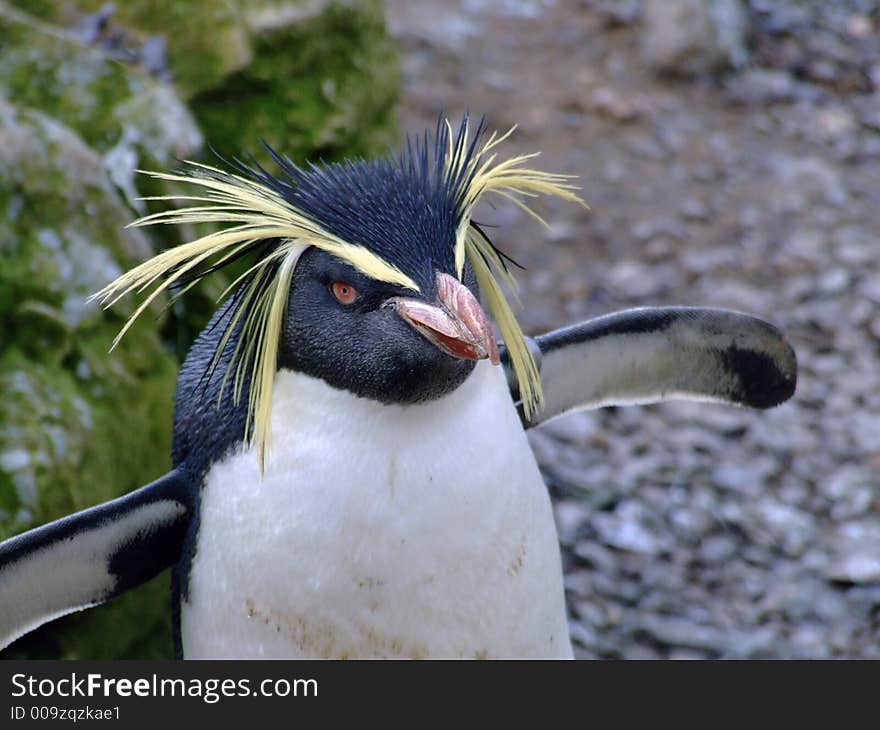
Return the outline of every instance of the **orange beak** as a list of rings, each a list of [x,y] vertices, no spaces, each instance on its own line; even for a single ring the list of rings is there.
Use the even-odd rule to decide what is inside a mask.
[[[500,363],[497,344],[490,321],[475,296],[457,279],[445,273],[437,273],[437,285],[440,307],[416,299],[399,297],[389,300],[388,305],[392,307],[414,328],[442,351],[455,357],[476,360],[487,358],[494,364]]]

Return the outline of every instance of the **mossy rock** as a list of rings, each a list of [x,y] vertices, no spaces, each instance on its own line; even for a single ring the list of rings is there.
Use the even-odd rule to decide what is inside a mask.
[[[16,104],[40,111],[60,121],[74,130],[96,151],[132,162],[131,169],[139,165],[168,166],[180,158],[192,155],[202,147],[202,137],[189,111],[170,86],[154,79],[135,66],[124,64],[107,57],[101,50],[83,45],[60,27],[45,24],[0,2],[0,95]]]
[[[246,16],[253,33],[253,62],[218,85],[191,98],[190,103],[207,138],[219,152],[232,155],[251,153],[264,163],[269,157],[259,144],[260,139],[296,161],[377,155],[386,151],[394,139],[394,114],[401,81],[397,49],[386,30],[382,3],[375,0],[352,2],[297,3],[285,2],[253,2]]]
[[[174,186],[135,173],[136,169],[167,169],[175,167],[179,159],[197,157],[202,147],[203,138],[191,113],[171,85],[152,78],[138,68],[107,57],[100,49],[85,46],[61,27],[49,25],[0,1],[0,97],[19,105],[42,112],[74,130],[94,150],[101,153],[103,164],[112,183],[122,195],[129,208],[123,226],[139,215],[156,210],[138,199],[143,196],[161,196],[174,192]],[[223,287],[219,281],[212,286],[202,288],[174,309],[173,323],[166,332],[176,342],[178,357],[182,357],[197,332],[208,318]],[[172,226],[149,229],[148,236],[156,250],[179,244],[188,233]],[[68,3],[60,3],[56,9],[67,7]]]
[[[131,304],[106,313],[86,298],[109,280],[153,252],[140,231],[124,228],[131,215],[106,174],[102,159],[71,130],[36,111],[20,108],[0,100],[0,313],[5,333],[0,345],[0,387],[5,401],[0,416],[0,539],[125,493],[166,472],[170,465],[170,441],[177,362],[160,340],[151,316],[135,326],[111,355],[107,351]],[[170,653],[167,578],[137,591],[135,596],[73,618],[76,631],[61,631],[53,624],[5,653],[17,657],[27,647],[30,655],[49,654],[68,657],[123,657],[134,646],[140,656]]]
[[[174,74],[175,84],[185,97],[214,86],[231,73],[247,65],[251,59],[248,29],[242,18],[239,3],[232,0],[126,0],[115,4],[112,20],[121,27],[140,36],[161,35],[167,40],[169,61]],[[107,5],[106,0],[11,0],[20,8],[42,19],[64,27],[73,27],[86,16],[98,12]]]
[[[401,82],[396,48],[386,32],[380,0],[269,0],[171,3],[166,0],[132,0],[117,5],[111,21],[135,32],[161,34],[171,45],[175,85],[154,80],[136,67],[107,58],[100,48],[83,46],[69,29],[106,4],[98,0],[13,1],[29,15],[0,0],[0,96],[49,114],[80,133],[104,158],[112,179],[136,214],[149,212],[135,199],[141,195],[168,195],[170,186],[134,174],[134,168],[168,169],[180,158],[193,157],[203,139],[188,108],[179,99],[174,88],[188,69],[218,67],[196,44],[210,38],[211,47],[235,59],[190,101],[212,147],[228,157],[253,153],[264,163],[268,159],[258,140],[262,139],[295,160],[373,155],[385,152],[394,139],[394,108]],[[209,318],[226,283],[220,275],[173,307],[174,318],[165,333],[182,359],[194,337]],[[157,250],[176,245],[194,233],[168,226],[148,231]],[[239,53],[241,42],[235,41],[232,54],[213,24],[228,24],[234,16],[238,33],[247,35],[248,53]],[[194,46],[182,40],[192,34]],[[201,89],[201,83],[186,90]]]
[[[394,109],[401,81],[397,48],[386,32],[382,0],[129,0],[116,4],[111,23],[141,39],[154,34],[166,39],[175,87],[189,99],[207,139],[225,155],[253,152],[261,161],[268,158],[258,144],[260,138],[295,159],[374,155],[385,150],[394,138]],[[105,0],[12,0],[22,9],[60,26],[71,28],[106,5]]]

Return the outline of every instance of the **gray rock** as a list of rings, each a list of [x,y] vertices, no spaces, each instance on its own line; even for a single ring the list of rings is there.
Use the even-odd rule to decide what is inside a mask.
[[[837,207],[844,205],[850,197],[838,171],[820,157],[794,157],[778,155],[773,159],[773,171],[779,182],[778,200],[773,201],[774,208],[780,212],[793,212],[802,210],[811,203],[824,203]]]
[[[848,270],[841,267],[836,267],[822,273],[817,283],[817,290],[823,294],[828,295],[838,294],[845,290],[850,284],[852,280],[852,275]]]
[[[773,69],[755,68],[744,71],[727,82],[726,86],[730,100],[736,103],[752,105],[784,101],[790,101],[795,98],[796,86],[795,81],[787,71]]]
[[[640,644],[623,647],[622,659],[639,661],[652,660],[663,658],[660,652],[652,647]],[[706,657],[696,653],[692,656],[685,657],[673,656],[674,652],[670,652],[669,659],[678,658],[699,659]]]
[[[645,593],[645,588],[635,581],[623,579],[615,575],[597,572],[592,575],[592,583],[596,594],[612,602],[626,606],[636,606]]]
[[[604,627],[606,623],[605,613],[599,604],[592,600],[579,600],[574,604],[575,612],[582,622],[587,625],[596,629],[600,629]]]
[[[617,562],[612,551],[597,542],[590,540],[582,540],[573,548],[573,553],[581,563],[591,567],[605,574],[613,574],[617,568]]]
[[[705,539],[700,546],[697,554],[700,560],[708,564],[717,564],[722,563],[734,556],[738,548],[738,541],[730,535],[724,534],[710,536]]]
[[[645,615],[640,622],[640,628],[655,640],[670,647],[707,651],[715,655],[723,655],[728,652],[735,639],[727,632],[708,626],[698,625],[684,619],[658,615]]]
[[[870,272],[867,276],[863,277],[858,285],[858,290],[861,295],[875,302],[880,303],[880,272]]]
[[[864,126],[870,129],[880,131],[880,91],[875,93],[858,97],[855,102],[859,120]]]
[[[632,122],[645,114],[647,106],[643,100],[637,97],[631,96],[611,87],[601,87],[591,94],[586,106],[589,110],[618,122]]]
[[[845,414],[851,418],[852,433],[858,453],[869,454],[880,454],[880,412],[873,412],[854,408]]]
[[[608,545],[617,549],[652,555],[659,553],[662,549],[662,543],[651,529],[645,526],[644,521],[645,517],[643,509],[638,502],[628,500],[621,503],[614,513],[599,513],[594,516],[593,524],[602,540]]]
[[[834,581],[859,584],[873,583],[880,581],[880,519],[865,519],[860,521],[852,521],[840,525],[834,536],[834,558],[827,570],[827,576]]]
[[[834,255],[843,263],[856,266],[874,261],[877,254],[877,239],[860,225],[849,225],[839,228],[834,234]]]
[[[794,659],[828,659],[833,656],[828,645],[827,630],[820,624],[811,622],[796,626],[789,637],[790,651],[786,653]]]
[[[635,156],[641,159],[658,162],[667,160],[670,156],[669,152],[665,148],[658,140],[651,136],[646,135],[642,133],[637,133],[630,136],[629,151]]]
[[[641,10],[642,0],[601,0],[598,8],[605,18],[608,25],[612,27],[621,26],[627,26],[634,23],[640,18]]]
[[[745,494],[756,494],[760,489],[762,480],[760,475],[748,464],[724,463],[717,466],[712,473],[712,481],[721,488]]]
[[[740,67],[748,57],[745,45],[746,19],[744,6],[737,0],[645,0],[643,14],[642,53],[644,61],[660,72],[683,76],[695,76],[713,72],[726,67]]]
[[[767,496],[760,499],[756,505],[753,514],[756,524],[752,534],[756,542],[762,545],[779,547],[789,556],[796,557],[802,554],[816,535],[816,526],[812,515],[805,511],[781,503]]]
[[[588,649],[595,649],[598,645],[598,636],[596,630],[580,621],[575,621],[570,624],[570,634],[572,641],[575,645]]]
[[[680,507],[672,510],[669,516],[671,526],[680,537],[686,540],[695,541],[704,536],[711,528],[716,521],[710,511],[685,507]]]
[[[597,432],[597,423],[594,415],[587,412],[569,414],[546,422],[539,427],[542,432],[561,441],[577,444],[584,444]]]
[[[575,539],[579,528],[588,518],[591,512],[578,500],[557,500],[554,504],[554,515],[560,540],[564,544],[575,544]]]
[[[705,221],[709,219],[710,215],[709,208],[697,198],[687,198],[679,205],[679,211],[683,218],[689,221]]]
[[[834,520],[842,522],[858,517],[868,512],[876,495],[875,481],[869,467],[864,465],[844,465],[824,480],[820,481],[819,486],[821,492],[831,505],[831,516]]]

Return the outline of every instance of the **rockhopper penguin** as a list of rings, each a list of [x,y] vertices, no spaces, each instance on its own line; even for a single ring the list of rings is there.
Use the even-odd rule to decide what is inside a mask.
[[[188,288],[216,269],[245,256],[252,262],[192,348],[178,378],[172,472],[132,493],[0,543],[0,646],[58,616],[106,601],[172,566],[177,650],[184,657],[571,657],[559,549],[550,502],[524,430],[569,410],[680,397],[716,400],[763,408],[785,401],[795,390],[795,355],[776,328],[745,314],[712,309],[644,308],[613,314],[531,339],[522,334],[502,289],[515,290],[508,260],[470,216],[476,203],[489,193],[504,196],[535,215],[523,200],[549,194],[582,204],[569,178],[529,168],[530,155],[498,160],[496,147],[505,139],[465,122],[456,130],[445,120],[395,158],[301,167],[272,152],[279,174],[235,160],[229,171],[190,162],[175,174],[151,173],[159,178],[190,186],[189,205],[147,216],[135,225],[217,222],[219,230],[160,254],[117,279],[97,295],[106,306],[133,291],[154,288],[124,329],[167,287]],[[480,297],[498,324],[499,341]]]

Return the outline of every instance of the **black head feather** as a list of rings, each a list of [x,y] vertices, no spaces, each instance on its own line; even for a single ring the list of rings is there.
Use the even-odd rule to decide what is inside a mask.
[[[247,164],[235,159],[235,165],[242,174],[273,190],[294,207],[342,240],[365,247],[415,280],[423,292],[432,291],[437,270],[455,275],[455,252],[456,236],[467,213],[466,200],[475,165],[470,164],[478,153],[485,127],[482,119],[468,141],[468,119],[464,120],[455,136],[447,134],[441,118],[433,135],[426,131],[421,138],[408,137],[405,149],[399,156],[373,160],[349,160],[339,163],[298,165],[263,143],[278,168],[279,174],[272,174],[256,162]]]

